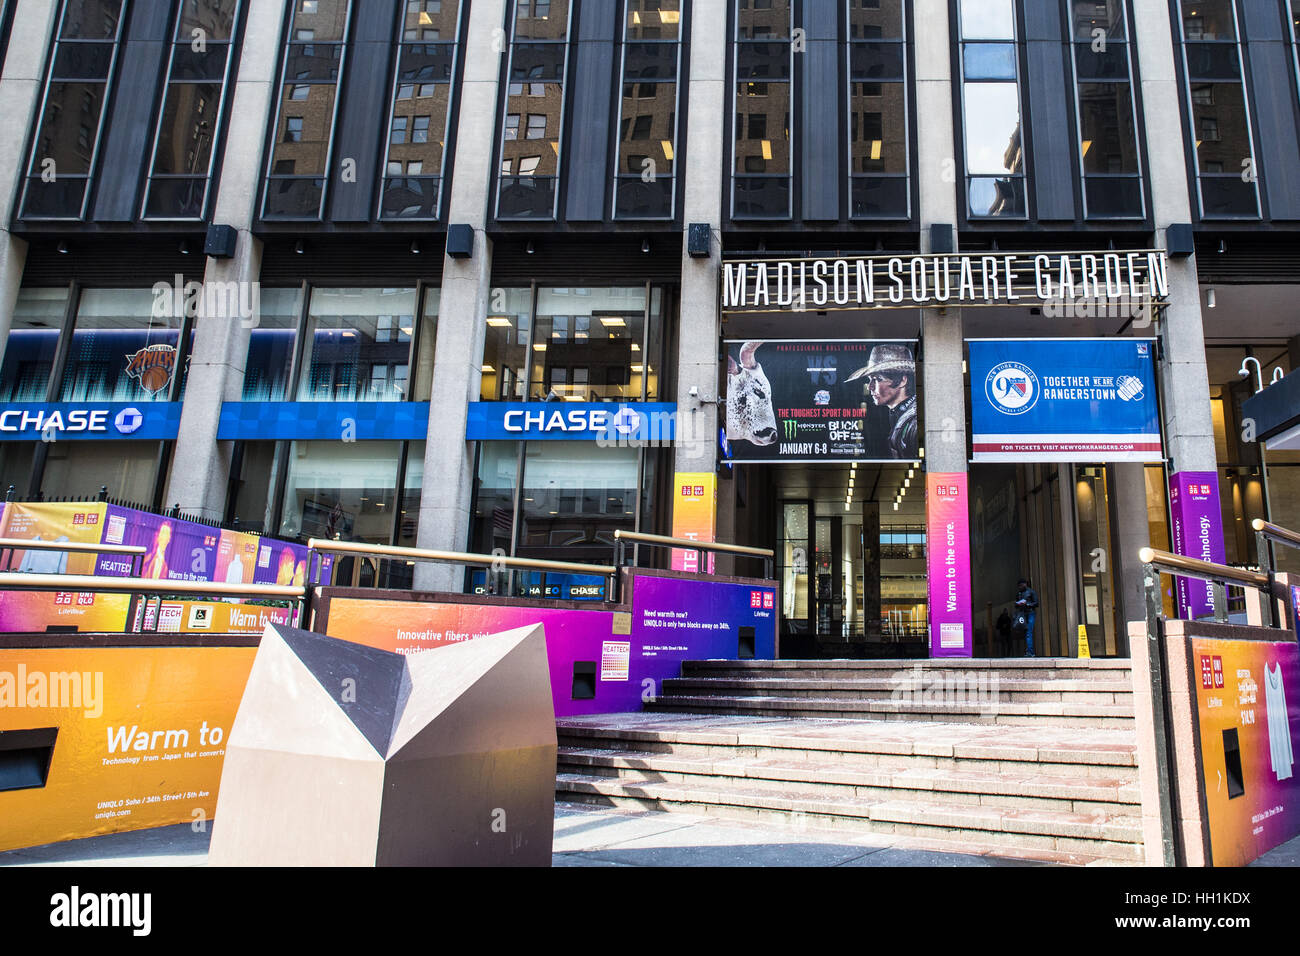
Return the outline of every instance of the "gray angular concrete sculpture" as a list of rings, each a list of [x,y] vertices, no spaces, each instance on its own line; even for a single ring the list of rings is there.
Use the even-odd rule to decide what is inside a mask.
[[[537,625],[405,656],[282,626],[266,626],[227,745],[209,854],[210,865],[372,866],[377,865],[551,865],[557,740],[543,628]]]

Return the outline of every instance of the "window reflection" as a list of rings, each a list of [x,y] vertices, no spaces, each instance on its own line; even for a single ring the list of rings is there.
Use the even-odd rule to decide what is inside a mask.
[[[959,7],[962,63],[963,141],[967,179],[967,211],[971,217],[1023,217],[1027,216],[1024,155],[1019,82],[1019,49],[1014,8],[1011,0],[961,0]]]
[[[733,218],[783,219],[791,216],[791,105],[792,7],[786,0],[738,0],[736,9],[734,110],[733,115]]]
[[[335,121],[338,83],[344,57],[350,8],[349,0],[297,0],[288,36],[280,90],[280,100],[266,182],[262,216],[269,219],[313,219],[321,217]]]
[[[680,54],[678,39],[680,23],[679,0],[625,0],[623,57],[615,202],[615,218],[671,218],[673,211],[678,73]]]
[[[154,318],[155,297],[151,289],[87,289],[81,293],[72,340],[58,394],[58,401],[170,401],[174,378],[179,375],[183,385],[185,371],[179,355],[180,318]]]
[[[67,305],[68,288],[56,288],[26,288],[21,290],[15,304],[10,330],[5,347],[3,364],[0,368],[0,402],[42,402],[46,400],[49,381]]]
[[[408,376],[416,297],[415,289],[315,289],[312,293],[298,401],[355,401],[374,402],[401,401],[407,397]]]

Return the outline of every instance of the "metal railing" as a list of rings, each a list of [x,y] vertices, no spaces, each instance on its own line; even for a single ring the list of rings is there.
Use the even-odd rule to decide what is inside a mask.
[[[139,568],[138,559],[147,554],[147,549],[141,546],[102,544],[84,542],[31,540],[10,538],[0,538],[0,554],[4,555],[0,566],[0,570],[11,571],[13,552],[35,550],[39,551],[131,555],[131,575],[138,575]]]
[[[1160,575],[1167,572],[1211,582],[1215,621],[1222,623],[1228,622],[1227,585],[1234,584],[1259,589],[1267,606],[1275,608],[1272,590],[1273,574],[1209,562],[1147,547],[1139,551],[1146,597],[1146,626],[1156,769],[1158,781],[1161,840],[1161,863],[1166,866],[1177,866],[1180,841],[1173,813],[1172,747],[1169,736],[1168,694],[1164,648],[1164,594]]]
[[[527,558],[504,555],[453,552],[312,538],[308,541],[309,557],[309,580],[315,580],[317,552],[374,557],[394,560],[417,561],[463,565],[469,567],[482,567],[492,570],[537,570],[561,573],[605,577],[607,584],[607,600],[614,600],[618,589],[618,566],[600,565]],[[333,584],[333,567],[329,583]]]
[[[704,556],[708,553],[722,553],[764,560],[764,577],[769,579],[773,578],[773,569],[775,552],[771,549],[766,549],[658,535],[619,529],[615,531],[616,551],[616,563],[620,566],[626,565],[625,542],[643,544],[653,547],[665,547],[697,552],[697,567],[704,567]]]
[[[304,620],[308,591],[304,586],[287,585],[247,584],[90,575],[51,574],[22,572],[0,572],[0,589],[65,592],[123,593],[145,600],[141,622],[148,620],[148,607],[154,600],[160,606],[164,596],[193,596],[203,598],[258,598],[284,601],[293,604],[292,623],[296,625]]]

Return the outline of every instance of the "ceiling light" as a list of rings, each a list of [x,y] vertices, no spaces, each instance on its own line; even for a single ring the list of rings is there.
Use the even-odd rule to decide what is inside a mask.
[[[294,249],[295,253],[300,255],[305,253],[305,243],[301,240],[296,242]]]
[[[641,248],[642,253],[650,253],[650,243],[648,238],[643,240]]]
[[[548,346],[544,343],[537,343],[533,345],[533,350],[540,352],[545,352]]]
[[[512,327],[512,323],[510,319],[506,317],[496,316],[490,316],[487,320],[487,325],[494,327]]]
[[[535,254],[535,246],[533,242],[529,241],[526,246],[526,253],[530,255]]]
[[[1207,302],[1207,307],[1211,309],[1216,308],[1217,304],[1216,290],[1212,287],[1207,290],[1206,296]]]
[[[600,320],[603,325],[607,327],[624,327],[626,323],[622,317],[611,317],[601,316]]]
[[[896,511],[899,509],[899,505],[896,501],[893,506],[893,510]]]
[[[661,146],[666,160],[671,162],[674,158],[674,150],[672,142],[669,140],[661,140]]]
[[[484,365],[480,367],[482,373],[490,374],[494,374],[495,370],[493,366],[489,365]]]

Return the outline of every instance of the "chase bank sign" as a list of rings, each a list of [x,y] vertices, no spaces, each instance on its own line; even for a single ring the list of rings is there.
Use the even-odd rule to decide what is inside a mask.
[[[632,444],[668,443],[675,437],[676,404],[669,403],[477,402],[469,405],[466,432],[466,440],[574,440]]]
[[[36,441],[129,439],[136,440],[171,440],[177,437],[181,403],[100,403],[12,403],[0,407],[0,440]]]

